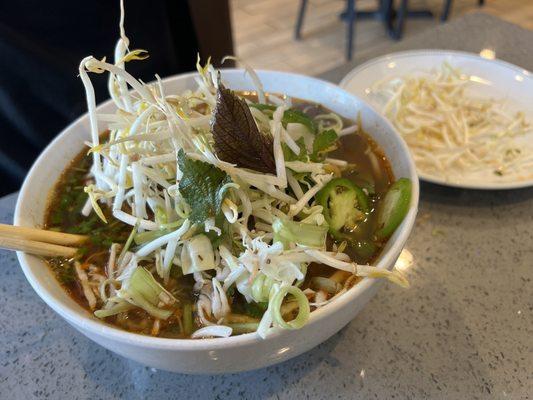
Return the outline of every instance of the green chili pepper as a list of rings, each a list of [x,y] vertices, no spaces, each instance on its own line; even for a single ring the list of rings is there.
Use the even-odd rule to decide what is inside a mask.
[[[345,237],[342,231],[350,231],[355,229],[359,223],[365,219],[365,215],[369,210],[368,199],[364,191],[347,178],[337,178],[332,180],[323,188],[317,193],[316,198],[318,204],[322,205],[324,216],[329,225],[329,233],[336,238],[341,239]]]
[[[389,238],[403,220],[408,211],[411,198],[412,184],[410,180],[406,178],[401,178],[391,186],[383,199],[378,210],[378,227],[375,234],[378,240]]]

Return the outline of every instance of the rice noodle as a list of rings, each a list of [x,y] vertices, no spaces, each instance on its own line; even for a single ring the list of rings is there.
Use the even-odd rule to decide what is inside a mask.
[[[80,284],[81,284],[83,293],[88,302],[90,308],[94,310],[96,306],[96,298],[89,284],[89,281],[86,272],[81,268],[81,264],[77,260],[74,264],[76,273],[78,277]]]
[[[192,333],[191,338],[195,339],[199,338],[218,337],[227,337],[231,336],[232,328],[227,326],[219,325],[212,325],[201,328],[196,331]]]

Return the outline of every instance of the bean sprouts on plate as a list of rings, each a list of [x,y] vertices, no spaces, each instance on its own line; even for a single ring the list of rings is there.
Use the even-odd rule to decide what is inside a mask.
[[[476,95],[474,89],[483,81],[480,77],[466,75],[459,69],[445,63],[439,68],[425,73],[414,73],[406,76],[389,78],[377,82],[371,89],[371,96],[382,105],[382,111],[403,136],[411,150],[419,172],[451,182],[471,181],[500,182],[533,178],[533,149],[531,121],[527,120],[523,111],[517,111],[503,99],[483,97]]]

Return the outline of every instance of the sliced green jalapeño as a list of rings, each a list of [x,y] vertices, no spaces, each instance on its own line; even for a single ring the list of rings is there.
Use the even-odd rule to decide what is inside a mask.
[[[338,239],[344,238],[344,233],[354,230],[360,222],[364,220],[369,210],[368,199],[364,191],[347,178],[337,178],[332,180],[316,194],[317,203],[323,207],[323,214],[329,226],[329,231],[331,235]]]
[[[408,212],[411,198],[412,184],[410,180],[406,178],[401,178],[392,185],[384,197],[381,205],[378,211],[378,222],[377,229],[375,234],[377,239],[382,240],[388,238],[393,233],[403,220],[407,213]]]

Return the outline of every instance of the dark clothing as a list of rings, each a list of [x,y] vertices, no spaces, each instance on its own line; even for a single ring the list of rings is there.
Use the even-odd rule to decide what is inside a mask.
[[[81,59],[90,55],[112,61],[115,45],[119,37],[119,20],[120,12],[118,0],[95,0],[90,2],[25,0],[18,2],[0,1],[0,178],[2,182],[0,194],[8,193],[17,189],[32,163],[48,142],[72,121],[87,110],[83,86],[78,76],[78,66]],[[125,31],[130,40],[130,49],[140,48],[148,50],[150,57],[146,60],[129,62],[126,67],[132,74],[146,82],[153,80],[155,72],[162,77],[194,69],[199,46],[187,0],[161,0],[155,1],[125,0]],[[107,93],[107,74],[90,74],[99,103],[109,97]],[[231,44],[231,31],[222,34],[229,35]],[[208,50],[210,45],[202,45]]]

